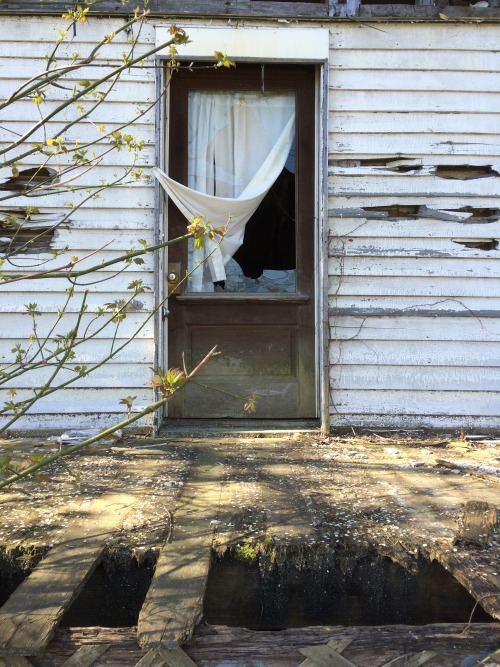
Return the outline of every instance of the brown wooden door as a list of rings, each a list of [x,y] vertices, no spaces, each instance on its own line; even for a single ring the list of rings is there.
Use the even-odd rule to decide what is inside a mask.
[[[181,367],[183,352],[189,369],[193,367],[215,344],[222,353],[209,364],[197,378],[198,384],[192,383],[169,404],[169,418],[249,418],[243,408],[246,398],[253,394],[259,396],[256,413],[250,416],[259,419],[303,419],[316,417],[314,255],[314,190],[315,102],[314,69],[309,67],[238,65],[236,69],[222,71],[206,69],[192,72],[180,71],[172,78],[170,90],[169,153],[169,174],[179,182],[187,184],[187,158],[186,153],[190,91],[263,91],[268,94],[278,91],[292,92],[295,97],[295,161],[291,171],[285,169],[246,227],[244,244],[234,257],[233,267],[240,284],[257,285],[257,291],[248,293],[242,288],[232,292],[226,283],[216,285],[217,291],[205,294],[190,293],[188,282],[181,286],[180,294],[169,297],[168,337],[168,365]],[[168,202],[169,238],[185,233],[187,223],[173,203]],[[187,246],[178,244],[169,249],[169,263],[180,269],[180,276],[185,275],[188,265]]]

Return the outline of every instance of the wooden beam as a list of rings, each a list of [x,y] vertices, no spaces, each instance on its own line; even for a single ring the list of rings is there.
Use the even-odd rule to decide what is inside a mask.
[[[201,617],[204,596],[210,564],[214,532],[217,522],[222,472],[223,468],[214,450],[200,448],[180,501],[180,508],[176,511],[172,543],[164,545],[160,553],[152,583],[139,615],[138,630],[138,641],[143,648],[175,648],[190,638],[196,624]]]
[[[226,16],[297,17],[328,17],[328,0],[317,2],[305,1],[275,2],[264,0],[211,0],[150,0],[148,7],[151,16],[174,17],[186,16]],[[3,0],[0,4],[0,13],[8,14],[59,15],[75,4],[67,0],[31,0],[17,1]],[[101,15],[130,16],[136,4],[142,9],[144,3],[140,0],[132,4],[125,5],[119,0],[101,0],[90,7],[90,14]]]

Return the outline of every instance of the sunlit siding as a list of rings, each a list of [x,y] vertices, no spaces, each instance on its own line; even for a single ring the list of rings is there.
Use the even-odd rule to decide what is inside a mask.
[[[495,241],[500,239],[500,26],[490,25],[380,24],[338,25],[332,29],[329,89],[329,270],[331,415],[334,426],[420,427],[499,427],[500,371],[500,250]]]
[[[118,348],[142,327],[136,338],[108,363],[62,392],[57,392],[36,404],[29,415],[16,424],[16,428],[60,428],[111,425],[126,415],[126,406],[119,403],[122,397],[136,396],[133,409],[139,411],[151,402],[150,369],[154,362],[154,323],[151,315],[154,305],[153,257],[147,256],[143,265],[133,264],[117,276],[112,270],[82,279],[67,314],[56,331],[68,332],[74,324],[84,291],[88,289],[88,314],[84,316],[82,329],[98,307],[130,295],[126,288],[132,280],[142,279],[151,290],[137,296],[134,310],[116,330],[114,325],[106,328],[91,341],[77,348],[74,364],[92,365],[104,358],[111,347]],[[63,264],[72,256],[92,255],[80,268],[118,257],[129,249],[139,249],[138,239],[153,242],[154,219],[154,189],[152,180],[143,181],[103,191],[98,199],[89,200],[84,207],[72,213],[68,229],[58,229],[51,243],[51,249],[69,249],[62,256],[37,270],[46,270]],[[97,124],[112,129],[124,121],[137,118],[132,127],[124,131],[144,140],[137,167],[154,165],[154,109],[139,118],[139,114],[151,106],[155,98],[155,69],[135,68],[125,71],[106,101],[92,116],[92,122],[80,122],[63,134],[67,142],[95,140],[100,136]],[[3,16],[0,25],[0,87],[2,99],[6,97],[24,80],[43,68],[45,59],[66,22],[61,19],[46,17],[15,18]],[[19,282],[0,289],[0,357],[11,359],[13,346],[31,333],[31,320],[25,313],[25,303],[36,303],[42,314],[37,320],[39,335],[50,332],[59,308],[64,304],[69,282],[47,278],[39,281]],[[0,114],[0,138],[3,145],[25,131],[59,101],[67,98],[69,91],[53,89],[39,109],[32,100],[21,101]],[[87,23],[79,24],[60,49],[58,64],[66,64],[74,53],[87,54],[102,37],[121,25],[122,19],[92,19]],[[89,186],[116,179],[132,161],[132,154],[126,150],[109,154],[99,167],[83,175],[78,184]],[[17,198],[0,203],[1,208],[36,204],[42,212],[68,211],[68,203],[76,204],[89,195],[85,190],[34,199]],[[130,45],[124,32],[111,44],[102,47],[97,65],[111,61],[120,63]],[[23,376],[11,384],[19,391],[15,399],[32,396],[31,387],[39,387],[47,379],[49,370]],[[64,121],[78,116],[79,111],[71,107],[57,120],[48,124],[46,136],[41,130],[27,141],[42,141],[60,134]],[[154,27],[144,26],[133,55],[144,53],[154,42]],[[107,70],[97,66],[84,68],[74,75],[74,82],[99,77]],[[23,160],[18,169],[40,164],[39,154]],[[93,149],[98,152],[106,148],[106,141],[100,140]],[[2,181],[10,175],[10,169],[1,169]],[[72,376],[69,369],[58,376],[63,380]],[[145,427],[152,423],[152,417],[139,423]],[[38,258],[47,259],[49,253],[39,253]],[[5,391],[0,394],[0,402],[6,400]],[[85,109],[91,102],[82,102]],[[3,270],[15,268],[4,265]]]

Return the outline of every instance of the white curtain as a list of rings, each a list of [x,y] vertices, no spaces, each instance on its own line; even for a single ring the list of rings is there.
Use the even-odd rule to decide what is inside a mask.
[[[224,92],[192,91],[189,98],[188,141],[188,186],[181,185],[156,167],[152,171],[187,220],[200,216],[210,221],[214,227],[227,227],[223,242],[207,242],[202,250],[191,248],[189,269],[192,273],[189,290],[196,292],[213,291],[213,282],[226,279],[225,265],[243,242],[245,226],[284,167],[293,142],[295,126],[295,99],[293,94],[266,94],[250,92]]]

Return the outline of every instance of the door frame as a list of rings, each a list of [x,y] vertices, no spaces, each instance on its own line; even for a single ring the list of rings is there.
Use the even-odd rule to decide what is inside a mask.
[[[282,27],[274,28],[259,26],[248,28],[229,27],[225,25],[209,28],[193,23],[183,25],[192,42],[179,48],[178,61],[204,60],[213,62],[214,48],[223,49],[229,58],[239,62],[283,64],[315,64],[315,167],[315,208],[314,212],[315,230],[315,340],[317,415],[322,431],[329,432],[330,422],[329,406],[328,265],[328,202],[327,179],[328,155],[328,72],[329,30],[325,28]],[[162,170],[168,162],[168,135],[169,97],[167,88],[163,103],[157,106],[155,142],[156,148],[155,162]],[[165,308],[159,308],[155,320],[155,365],[168,368],[168,327],[165,321]],[[156,212],[155,237],[160,243],[165,238],[168,231],[168,222],[160,186],[156,182],[155,207]],[[155,258],[155,290],[156,306],[163,302],[166,292],[165,281],[161,279],[166,260],[166,251],[157,251]],[[157,45],[168,42],[170,25],[156,25],[156,41]],[[158,94],[166,85],[164,67],[158,66],[156,70],[157,88]],[[155,431],[169,419],[166,412],[155,418]],[[157,53],[156,64],[161,65],[163,61],[172,59],[168,51]]]

